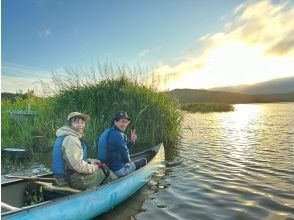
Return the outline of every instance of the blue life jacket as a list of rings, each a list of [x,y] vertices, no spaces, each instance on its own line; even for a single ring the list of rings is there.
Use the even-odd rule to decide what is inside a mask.
[[[56,141],[55,141],[53,149],[52,162],[52,170],[53,174],[58,175],[64,175],[65,173],[64,162],[62,150],[62,145],[63,141],[66,136],[65,134],[65,136],[61,136],[57,137]],[[80,138],[82,149],[83,147],[83,160],[85,160],[86,162],[87,156],[87,145],[85,141],[81,139]]]
[[[98,139],[96,143],[97,151],[96,149],[97,158],[103,163],[107,163],[108,159],[107,157],[108,151],[107,147],[108,143],[108,138],[110,133],[112,129],[113,128],[108,128],[102,132]]]
[[[107,164],[110,169],[114,171],[119,169],[124,166],[124,165],[130,161],[129,155],[128,150],[133,144],[132,143],[128,143],[127,140],[126,136],[121,132],[114,126],[110,128],[108,128],[103,132],[102,132],[97,141],[97,158],[102,162]],[[117,138],[119,138],[119,141],[124,141],[127,146],[126,153],[121,147],[121,145],[115,144],[113,143],[117,141]],[[125,143],[121,143],[122,145]]]

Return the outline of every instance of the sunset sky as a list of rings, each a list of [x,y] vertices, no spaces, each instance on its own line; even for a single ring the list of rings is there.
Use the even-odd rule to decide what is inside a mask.
[[[208,88],[222,86],[254,83],[282,77],[294,76],[294,1],[271,1],[267,0],[253,1],[222,0],[218,1],[175,0],[117,1],[97,1],[25,0],[21,1],[13,0],[2,0],[1,20],[2,24],[1,59],[2,63],[1,90],[13,92],[19,89],[27,90],[36,87],[35,81],[48,78],[51,71],[60,70],[64,67],[73,66],[87,67],[98,61],[111,61],[132,66],[139,65],[144,65],[168,80],[166,84],[162,86],[163,89],[186,88]]]

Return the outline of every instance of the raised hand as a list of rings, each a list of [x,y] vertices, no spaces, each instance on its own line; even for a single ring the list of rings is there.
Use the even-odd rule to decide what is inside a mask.
[[[131,141],[134,142],[137,140],[137,136],[136,129],[132,130],[131,131]]]

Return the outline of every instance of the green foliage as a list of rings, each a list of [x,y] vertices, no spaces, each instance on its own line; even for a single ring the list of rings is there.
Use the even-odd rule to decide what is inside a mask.
[[[199,112],[203,113],[214,112],[223,112],[234,111],[234,106],[229,104],[215,103],[192,103],[188,104],[183,104],[181,107],[181,109],[186,111],[193,112]]]
[[[33,97],[29,99],[23,98],[17,98],[16,101],[2,100],[1,103],[2,112],[1,113],[1,131],[2,135],[1,142],[1,147],[11,147],[16,146],[28,148],[31,144],[32,140],[32,136],[41,135],[47,135],[47,130],[48,124],[41,122],[45,115],[46,110],[49,105],[48,104],[49,99],[45,99]],[[28,108],[33,111],[37,111],[39,113],[35,116],[33,115],[29,115],[21,117],[12,115],[10,111],[17,110],[28,110]]]
[[[136,128],[138,135],[138,145],[149,145],[149,147],[160,142],[171,143],[175,143],[180,137],[181,114],[176,103],[171,102],[165,94],[156,92],[155,90],[131,81],[124,77],[102,81],[97,84],[80,87],[71,87],[61,91],[54,99],[54,110],[56,118],[60,120],[64,120],[69,112],[74,111],[82,112],[90,115],[91,119],[87,126],[85,133],[85,138],[91,145],[94,150],[95,143],[99,134],[106,128],[111,126],[114,113],[118,111],[126,111],[133,119],[127,131],[128,134],[130,130]]]
[[[127,131],[127,135],[134,127],[137,131],[138,137],[136,150],[140,150],[145,147],[150,147],[163,141],[168,146],[177,142],[180,138],[182,118],[182,114],[177,103],[171,101],[165,93],[159,92],[152,86],[148,86],[138,79],[143,76],[132,74],[125,66],[115,66],[108,64],[93,69],[82,71],[71,69],[65,69],[66,73],[61,74],[57,73],[53,73],[51,82],[42,86],[52,95],[46,98],[31,97],[25,98],[18,98],[14,101],[2,100],[1,107],[2,105],[2,133],[1,144],[2,148],[16,146],[22,147],[31,150],[33,140],[33,136],[44,136],[46,143],[46,148],[51,148],[55,139],[55,133],[57,129],[65,124],[67,115],[71,112],[76,111],[82,112],[91,115],[91,120],[86,124],[85,137],[90,146],[90,154],[94,155],[96,141],[100,133],[112,124],[112,118],[115,112],[120,111],[126,111],[133,119]],[[28,110],[37,111],[37,115],[33,116],[25,117],[20,120],[11,117],[10,110]],[[35,156],[39,158],[40,154]]]

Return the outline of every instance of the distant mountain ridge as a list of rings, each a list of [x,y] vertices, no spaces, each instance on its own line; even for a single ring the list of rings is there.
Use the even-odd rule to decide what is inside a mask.
[[[281,78],[271,80],[251,85],[240,85],[234,86],[220,87],[216,87],[208,90],[213,91],[218,91],[231,92],[247,94],[274,94],[289,93],[294,92],[294,75],[293,77]]]
[[[176,90],[168,91],[168,95],[172,100],[176,100],[183,104],[192,103],[202,103],[206,102],[221,103],[235,104],[240,103],[259,103],[282,102],[294,102],[294,92],[290,93],[275,94],[255,95],[243,94],[230,92],[216,91],[203,90],[191,89],[174,89]]]
[[[195,103],[204,102],[227,103],[231,104],[242,103],[258,103],[281,102],[294,102],[294,77],[284,78],[276,79],[264,82],[251,85],[242,85],[238,86],[222,87],[214,88],[209,90],[197,89],[177,89],[167,92],[168,95],[171,99],[179,101],[181,103]],[[23,94],[5,93],[1,93],[1,98],[10,100],[15,101],[17,97],[26,98],[29,96],[34,96],[33,90],[27,93]]]

